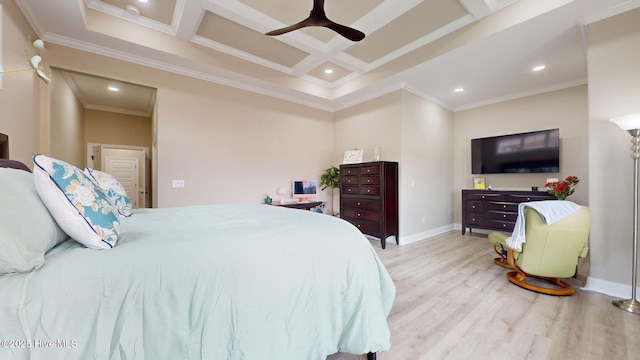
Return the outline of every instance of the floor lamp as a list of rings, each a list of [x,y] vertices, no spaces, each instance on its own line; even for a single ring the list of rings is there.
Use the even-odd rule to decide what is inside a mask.
[[[638,234],[638,210],[639,202],[638,198],[640,147],[640,114],[633,114],[614,118],[610,120],[624,130],[628,131],[632,136],[631,143],[631,156],[634,161],[634,178],[633,201],[633,239],[632,262],[632,297],[629,299],[614,300],[612,304],[619,308],[632,313],[640,314],[640,303],[636,297],[637,282]]]

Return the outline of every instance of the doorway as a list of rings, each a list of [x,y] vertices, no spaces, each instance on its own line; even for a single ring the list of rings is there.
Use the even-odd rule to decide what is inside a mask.
[[[87,146],[87,167],[93,168],[110,174],[116,178],[124,188],[132,204],[132,208],[138,208],[151,207],[151,192],[149,149],[144,147],[140,147],[89,143]]]
[[[137,207],[152,207],[154,198],[151,186],[155,181],[152,167],[154,160],[150,150],[155,141],[155,124],[157,120],[155,99],[156,89],[145,85],[53,67],[51,86],[51,103],[49,129],[49,155],[81,167],[89,167],[104,171],[106,165],[111,166],[110,172],[117,171],[121,174],[115,177],[123,184],[128,183],[127,193],[133,203],[137,203]],[[102,146],[106,149],[118,149],[128,151],[137,151],[137,154],[128,154],[124,156],[127,160],[120,159],[121,154],[104,159],[109,152],[102,153],[101,148],[94,154],[95,146]],[[137,170],[137,175],[127,172]],[[114,170],[117,164],[118,170]]]

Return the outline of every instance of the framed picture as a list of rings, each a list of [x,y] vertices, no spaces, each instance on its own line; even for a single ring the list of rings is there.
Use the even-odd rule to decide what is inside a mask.
[[[363,158],[363,150],[361,149],[356,149],[354,150],[349,150],[345,151],[343,163],[346,164],[361,163]]]
[[[473,180],[474,189],[486,189],[486,181],[484,177],[474,177]]]

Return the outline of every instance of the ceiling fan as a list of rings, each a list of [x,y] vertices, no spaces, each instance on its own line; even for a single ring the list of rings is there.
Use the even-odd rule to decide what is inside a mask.
[[[326,27],[336,32],[346,38],[352,41],[359,41],[365,38],[365,34],[358,30],[336,23],[329,19],[327,17],[324,10],[324,0],[314,0],[314,4],[309,16],[305,19],[295,24],[268,32],[266,35],[273,36],[283,34],[306,27],[315,26]]]

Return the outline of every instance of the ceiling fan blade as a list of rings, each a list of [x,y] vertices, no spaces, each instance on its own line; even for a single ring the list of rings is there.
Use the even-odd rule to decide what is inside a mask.
[[[329,19],[327,17],[324,10],[324,0],[314,0],[314,4],[309,16],[305,19],[295,24],[268,32],[265,35],[273,36],[280,35],[306,27],[313,26],[326,27],[336,32],[346,38],[352,41],[359,41],[365,38],[365,34],[358,30],[336,23]]]
[[[330,21],[330,23],[324,26],[336,32],[346,38],[350,40],[355,42],[360,41],[365,38],[365,34],[358,30]]]
[[[306,19],[301,21],[295,24],[282,28],[270,31],[265,34],[265,35],[274,36],[280,35],[309,26],[310,26],[314,25],[310,23],[310,19],[308,18]]]

